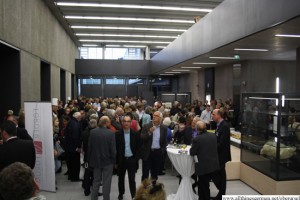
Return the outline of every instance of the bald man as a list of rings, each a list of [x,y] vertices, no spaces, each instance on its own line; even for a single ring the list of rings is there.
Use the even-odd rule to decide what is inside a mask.
[[[98,193],[102,181],[103,184],[103,200],[109,200],[110,198],[111,183],[113,170],[113,165],[115,164],[116,156],[116,149],[115,134],[107,128],[110,124],[110,119],[106,116],[102,116],[99,121],[99,127],[91,130],[88,144],[88,153],[87,157],[89,165],[89,167],[93,168],[93,172],[94,176],[93,184],[91,196],[91,200],[98,200]]]
[[[198,162],[195,163],[195,170],[198,177],[198,192],[199,200],[210,200],[210,194],[209,183],[212,178],[213,172],[219,170],[219,165],[217,149],[217,140],[216,136],[212,133],[208,133],[206,130],[206,124],[201,121],[196,122],[196,127],[198,135],[193,139],[192,147],[190,150],[190,155],[197,157]]]

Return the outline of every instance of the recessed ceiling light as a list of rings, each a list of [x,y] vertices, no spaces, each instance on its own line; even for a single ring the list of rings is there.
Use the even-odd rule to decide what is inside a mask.
[[[166,73],[178,73],[178,74],[182,72],[178,72],[172,71],[174,72],[163,72]]]
[[[211,59],[235,59],[235,57],[208,57]]]
[[[281,37],[291,37],[296,38],[300,37],[300,35],[290,34],[277,34],[274,36]]]
[[[159,52],[156,51],[150,51],[150,54],[155,54]]]
[[[187,69],[199,69],[203,67],[182,67],[180,68]]]
[[[175,32],[184,32],[188,29],[173,29],[159,28],[155,28],[137,27],[120,27],[102,26],[80,26],[74,25],[70,27],[74,29],[97,29],[114,30],[134,30],[141,31],[139,30],[146,31],[158,31]]]
[[[176,36],[170,36],[154,35],[134,35],[118,34],[97,34],[81,33],[77,33],[74,35],[79,36],[94,36],[111,37],[133,37],[150,38],[174,38],[174,39],[178,37]]]
[[[266,49],[248,49],[238,48],[233,49],[236,51],[258,51],[259,52],[260,51],[265,52],[270,50]]]
[[[178,69],[174,70],[171,70],[175,72],[177,71],[182,72],[189,71],[191,70],[185,69]]]
[[[148,18],[139,18],[121,17],[111,17],[93,16],[63,16],[67,19],[75,19],[92,20],[109,20],[126,21],[134,21],[151,22],[159,22],[176,23],[188,23],[192,24],[195,22],[192,20],[188,20],[170,19],[166,19]]]
[[[109,42],[124,43],[153,43],[164,44],[168,44],[172,42],[160,41],[141,41],[125,40],[101,40],[85,39],[79,39],[80,42]]]
[[[153,46],[154,50],[155,48],[159,49],[163,49],[167,47],[165,46]]]
[[[214,65],[218,63],[209,63],[205,62],[207,63],[203,62],[195,62],[192,64],[199,65]]]
[[[136,9],[141,9],[160,10],[181,11],[198,12],[207,12],[207,13],[212,11],[212,9],[193,8],[176,7],[166,6],[159,6],[137,5],[119,4],[114,4],[96,3],[78,3],[60,2],[55,3],[59,6],[72,6],[91,7],[96,7],[113,8],[117,8]]]
[[[162,76],[167,75],[175,75],[173,74],[158,74]]]
[[[123,47],[136,48],[145,48],[148,46],[136,45],[123,45]]]

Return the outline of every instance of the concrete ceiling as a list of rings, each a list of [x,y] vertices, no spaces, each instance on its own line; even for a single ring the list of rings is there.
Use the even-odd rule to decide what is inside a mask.
[[[44,0],[74,41],[78,46],[87,45],[96,45],[100,46],[111,45],[130,45],[149,46],[151,50],[156,49],[160,50],[162,48],[156,46],[166,46],[176,38],[167,38],[137,37],[129,37],[128,35],[166,36],[177,37],[183,33],[182,31],[160,31],[138,30],[123,30],[109,29],[71,28],[71,26],[125,27],[147,28],[170,29],[182,29],[186,30],[194,24],[192,23],[181,23],[159,22],[148,22],[120,20],[71,19],[67,19],[63,16],[82,16],[105,17],[116,17],[139,18],[169,19],[178,20],[187,20],[194,21],[194,17],[198,16],[203,17],[207,14],[207,12],[177,11],[150,9],[115,8],[72,6],[63,6],[56,3],[86,3],[122,5],[126,4],[135,5],[171,7],[193,8],[204,9],[213,9],[220,4],[224,0],[163,0],[165,1],[157,0],[109,0],[59,0],[55,1],[51,0]],[[79,36],[78,33],[97,34],[115,34],[112,36]],[[136,42],[131,42],[133,41],[141,41],[164,42],[166,43]],[[85,42],[79,40],[103,40],[101,41],[93,41]],[[122,40],[125,42],[117,42],[112,40]],[[116,35],[125,35],[121,37]]]
[[[292,61],[296,61],[296,49],[300,47],[300,38],[282,37],[276,37],[275,34],[295,34],[300,35],[300,17],[298,17],[277,25],[270,28],[251,35],[226,45],[213,50],[203,55],[200,55],[192,59],[179,63],[176,65],[169,68],[156,73],[157,74],[174,70],[182,69],[181,67],[185,66],[190,67],[203,67],[200,69],[195,69],[190,71],[201,70],[205,68],[222,66],[222,65],[239,63],[246,60],[273,60]],[[267,49],[268,51],[261,52],[253,51],[238,51],[234,50],[235,48],[258,49]],[[234,57],[234,55],[239,55],[240,59],[236,59],[231,60],[225,59],[211,59],[208,57]],[[214,65],[199,65],[193,64],[194,62],[211,63],[218,63]],[[189,72],[180,72],[183,73],[191,73]]]

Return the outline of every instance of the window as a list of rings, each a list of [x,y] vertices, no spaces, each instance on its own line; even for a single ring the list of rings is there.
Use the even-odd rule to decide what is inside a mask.
[[[124,85],[125,83],[125,79],[118,79],[114,78],[116,79],[106,79],[106,84],[111,85]]]
[[[82,84],[101,84],[101,79],[82,79]]]

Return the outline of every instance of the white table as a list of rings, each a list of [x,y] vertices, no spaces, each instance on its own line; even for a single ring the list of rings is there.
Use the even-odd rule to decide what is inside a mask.
[[[187,150],[187,154],[180,154],[178,151],[181,149],[176,149],[171,147],[167,148],[167,153],[172,163],[175,168],[180,174],[182,177],[182,179],[176,194],[172,194],[167,197],[167,200],[197,200],[198,196],[193,192],[192,187],[192,182],[191,175],[195,172],[194,163],[193,157],[189,155],[189,151],[191,147],[192,146],[186,146],[188,147],[184,150]]]

